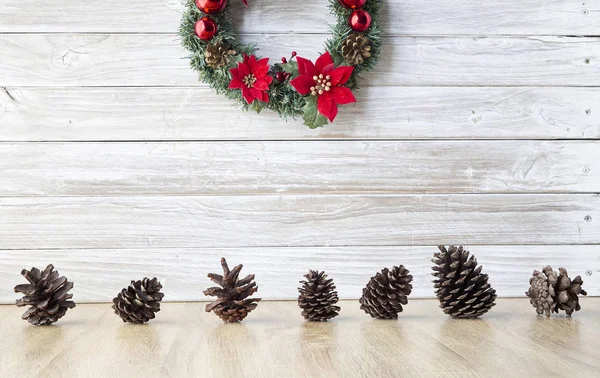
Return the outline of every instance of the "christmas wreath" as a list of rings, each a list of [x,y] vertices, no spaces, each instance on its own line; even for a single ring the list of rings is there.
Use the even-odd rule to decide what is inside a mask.
[[[251,44],[243,44],[237,41],[232,27],[228,0],[189,0],[179,29],[183,47],[190,51],[190,66],[199,73],[201,79],[218,93],[238,102],[244,109],[259,112],[266,108],[275,111],[284,119],[302,117],[306,125],[312,128],[322,127],[335,120],[339,106],[356,102],[353,91],[358,88],[357,82],[361,72],[373,69],[378,61],[380,53],[380,29],[378,23],[378,16],[382,6],[382,0],[329,0],[331,13],[338,19],[332,27],[332,35],[325,44],[325,50],[314,63],[292,52],[290,58],[282,58],[280,63],[270,65],[268,58],[257,57],[257,48]]]

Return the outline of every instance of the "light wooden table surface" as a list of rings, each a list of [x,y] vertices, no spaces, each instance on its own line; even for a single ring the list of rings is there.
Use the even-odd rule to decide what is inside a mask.
[[[257,310],[241,324],[222,324],[216,316],[204,312],[204,303],[166,303],[156,320],[144,326],[123,324],[106,304],[80,305],[54,326],[34,327],[19,319],[22,309],[11,306],[0,306],[0,373],[2,377],[90,377],[192,377],[196,376],[319,377],[480,376],[597,376],[600,371],[600,298],[585,298],[582,302],[583,310],[571,318],[560,316],[549,318],[538,317],[526,299],[504,299],[482,320],[452,320],[443,315],[433,300],[412,300],[398,321],[377,321],[360,312],[357,301],[341,302],[342,311],[339,317],[328,323],[305,323],[295,302],[261,302]]]

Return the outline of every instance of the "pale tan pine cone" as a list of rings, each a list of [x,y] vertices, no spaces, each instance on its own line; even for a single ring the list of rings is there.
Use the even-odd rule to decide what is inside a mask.
[[[229,65],[231,61],[231,57],[237,54],[235,50],[231,49],[227,44],[220,42],[216,42],[218,43],[208,45],[205,52],[205,60],[207,65],[214,69],[218,69]]]
[[[342,55],[347,62],[355,66],[364,63],[364,61],[372,56],[371,51],[371,47],[368,39],[364,35],[357,33],[353,33],[347,37],[342,44]]]

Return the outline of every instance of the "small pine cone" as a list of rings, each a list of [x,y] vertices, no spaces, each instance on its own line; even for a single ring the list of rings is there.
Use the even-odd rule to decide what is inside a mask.
[[[208,274],[209,278],[221,287],[211,287],[203,292],[208,296],[216,296],[218,299],[206,306],[206,312],[214,311],[224,322],[234,323],[242,321],[249,313],[257,307],[257,304],[262,298],[247,298],[259,289],[254,281],[255,275],[249,275],[239,281],[238,277],[243,265],[240,264],[229,270],[226,260],[222,257],[221,262],[223,270],[223,275],[213,274]]]
[[[235,50],[231,49],[229,45],[221,42],[216,43],[208,45],[205,51],[205,60],[207,65],[214,69],[222,68],[229,65],[232,56],[237,54]]]
[[[23,319],[34,325],[49,325],[55,322],[66,314],[67,310],[76,307],[75,303],[70,300],[73,295],[68,293],[73,287],[73,282],[69,282],[66,277],[59,277],[58,271],[55,271],[53,265],[49,264],[43,272],[36,268],[33,268],[29,271],[24,269],[21,273],[30,283],[18,285],[14,288],[15,293],[21,293],[25,295],[15,303],[18,307],[31,306],[22,316]]]
[[[360,299],[361,309],[374,318],[383,319],[398,319],[398,313],[403,311],[402,305],[408,304],[408,297],[413,289],[411,284],[413,277],[407,269],[402,265],[398,267],[394,266],[391,271],[386,268],[372,277],[367,285],[363,290],[363,294]]]
[[[469,252],[461,247],[450,246],[447,250],[445,246],[439,246],[440,252],[436,253],[432,261],[436,264],[432,269],[436,272],[432,274],[437,278],[434,282],[436,290],[436,295],[444,312],[454,318],[476,318],[488,312],[495,304],[496,292],[488,282],[488,274],[481,274],[482,266],[477,266],[476,256],[469,256]]]
[[[554,288],[558,279],[556,272],[552,271],[551,267],[547,267],[541,272],[535,270],[530,280],[530,287],[526,294],[530,299],[530,303],[535,307],[538,314],[543,316],[544,312],[548,317],[550,316],[554,306],[554,302],[555,292]]]
[[[371,51],[371,47],[368,39],[364,35],[357,33],[353,33],[346,38],[342,45],[342,55],[347,62],[353,65],[358,65],[364,63],[364,61],[372,56]]]
[[[530,303],[535,307],[538,314],[543,315],[550,316],[552,311],[558,314],[559,310],[564,310],[570,317],[573,312],[581,309],[578,295],[588,295],[582,288],[583,281],[580,276],[576,276],[572,281],[568,276],[566,269],[559,267],[559,275],[548,265],[542,272],[534,271],[533,276],[530,280],[530,287],[526,294],[530,299]]]
[[[120,292],[117,297],[113,299],[113,308],[118,316],[125,322],[140,324],[146,323],[150,320],[155,318],[155,313],[160,311],[160,302],[165,295],[161,292],[162,286],[157,278],[150,279],[145,277],[142,281],[131,281],[131,285]]]
[[[298,298],[298,304],[302,310],[302,316],[309,321],[326,321],[337,316],[341,308],[335,305],[338,301],[338,293],[332,279],[328,279],[328,276],[323,272],[310,270],[308,274],[304,276],[307,280],[301,281],[302,287],[298,288],[300,294]]]

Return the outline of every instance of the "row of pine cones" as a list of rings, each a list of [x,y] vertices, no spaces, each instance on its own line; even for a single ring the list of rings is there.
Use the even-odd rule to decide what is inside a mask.
[[[495,304],[496,292],[488,282],[488,275],[483,273],[475,257],[462,247],[448,247],[440,246],[432,261],[436,295],[444,312],[454,318],[476,318],[488,312]],[[75,307],[70,291],[74,285],[61,275],[49,264],[44,271],[34,268],[21,272],[30,284],[17,285],[14,291],[25,295],[16,302],[17,306],[30,306],[22,317],[34,325],[47,325],[55,322],[66,314],[67,310]],[[240,279],[241,263],[230,270],[226,260],[221,258],[222,274],[208,274],[209,278],[218,285],[203,291],[206,296],[213,296],[217,299],[206,306],[206,312],[213,312],[225,322],[233,323],[241,321],[256,308],[261,298],[250,298],[258,289],[253,274]],[[407,303],[412,290],[412,274],[401,264],[390,269],[385,268],[369,280],[359,301],[362,309],[375,319],[396,319]],[[538,314],[549,316],[553,312],[565,311],[567,315],[580,310],[579,295],[588,295],[582,288],[583,281],[579,275],[572,280],[564,268],[560,268],[558,274],[549,266],[540,271],[534,271],[527,294]],[[161,283],[156,279],[145,278],[139,281],[133,281],[113,299],[113,310],[124,322],[142,324],[154,319],[164,296]],[[340,310],[337,291],[332,279],[323,272],[311,270],[300,283],[298,304],[305,319],[309,321],[326,321],[338,316]]]

